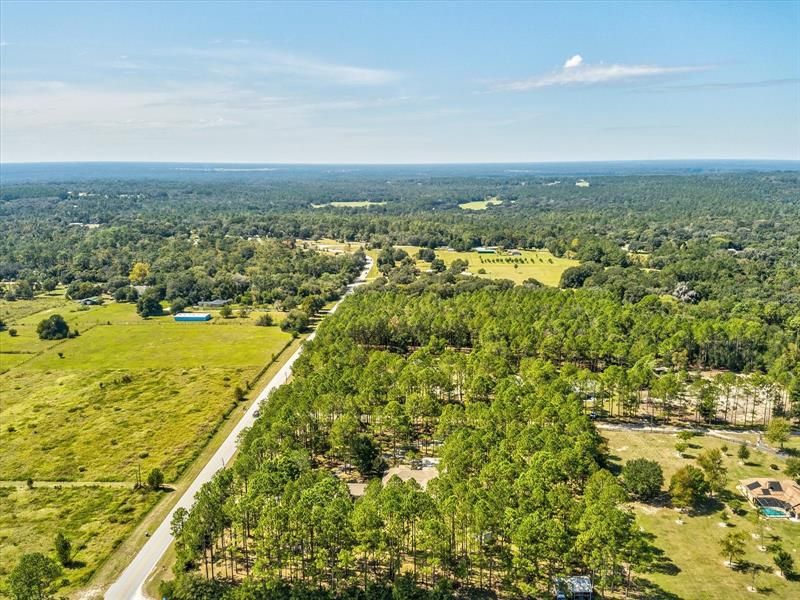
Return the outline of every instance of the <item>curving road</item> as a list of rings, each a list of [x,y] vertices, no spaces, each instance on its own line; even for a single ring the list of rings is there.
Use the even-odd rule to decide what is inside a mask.
[[[255,414],[262,402],[266,400],[272,391],[286,382],[291,374],[292,365],[300,355],[305,346],[301,345],[275,375],[262,391],[205,466],[123,572],[105,593],[106,600],[144,600],[146,597],[143,590],[144,583],[172,542],[170,527],[172,517],[176,509],[180,507],[187,509],[191,508],[195,496],[203,484],[211,480],[214,474],[224,466],[235,455],[239,434],[255,422]],[[357,280],[348,286],[345,297],[351,293],[356,287],[365,283],[367,274],[372,266],[372,259],[368,256],[366,266]],[[332,308],[330,312],[334,312],[344,298],[343,296]],[[312,332],[306,340],[312,340],[316,332]]]

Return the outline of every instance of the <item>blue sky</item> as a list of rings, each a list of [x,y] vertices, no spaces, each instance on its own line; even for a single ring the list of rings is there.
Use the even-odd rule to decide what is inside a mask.
[[[0,159],[4,162],[111,160],[339,163],[487,162],[704,158],[800,159],[800,2],[712,3],[352,3],[1,3],[0,8]]]

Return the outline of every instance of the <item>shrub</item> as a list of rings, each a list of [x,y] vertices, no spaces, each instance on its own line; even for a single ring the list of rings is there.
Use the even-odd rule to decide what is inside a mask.
[[[283,331],[290,332],[294,334],[299,334],[303,332],[308,328],[310,321],[308,314],[301,310],[297,309],[293,309],[288,314],[281,324],[281,328]]]
[[[55,538],[54,543],[56,555],[62,566],[69,566],[71,562],[72,546],[70,541],[62,532],[58,532]]]
[[[622,477],[626,490],[633,496],[642,500],[650,500],[659,494],[664,483],[663,470],[658,462],[641,458],[627,461],[622,472]]]
[[[264,313],[258,317],[255,323],[258,326],[267,327],[272,326],[274,322],[272,316],[268,313]]]
[[[737,451],[737,456],[741,461],[746,461],[750,458],[750,453],[749,449],[745,444],[741,444]]]
[[[69,328],[62,315],[54,314],[40,322],[37,327],[37,332],[40,339],[45,340],[51,340],[64,339],[69,336]]]
[[[164,476],[162,471],[158,468],[154,468],[149,472],[147,479],[147,483],[150,488],[154,490],[160,489],[164,481]]]

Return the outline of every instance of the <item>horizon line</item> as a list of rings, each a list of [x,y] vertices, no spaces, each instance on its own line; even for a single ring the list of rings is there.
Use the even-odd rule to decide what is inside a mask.
[[[190,160],[186,161],[176,160],[57,160],[31,161],[0,161],[0,166],[18,165],[79,164],[186,164],[253,165],[304,166],[450,166],[473,165],[520,165],[545,164],[624,163],[689,162],[777,162],[800,163],[800,158],[688,158],[656,158],[638,159],[634,158],[616,159],[534,160],[484,161],[432,162],[258,162],[242,161]]]

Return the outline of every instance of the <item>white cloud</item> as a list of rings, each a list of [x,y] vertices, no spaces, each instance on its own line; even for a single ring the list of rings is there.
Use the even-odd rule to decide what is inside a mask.
[[[667,75],[695,72],[709,70],[712,66],[678,66],[603,64],[585,64],[581,55],[575,55],[567,60],[560,70],[547,74],[520,80],[511,81],[497,84],[492,88],[496,91],[526,91],[554,87],[580,86],[604,84],[629,81]]]
[[[400,79],[401,75],[398,71],[327,62],[295,54],[250,46],[245,47],[241,46],[235,47],[217,47],[209,49],[184,49],[178,53],[184,56],[202,60],[213,73],[246,76],[250,74],[278,74],[302,79],[319,81],[344,85],[365,86],[374,86],[387,84]]]

